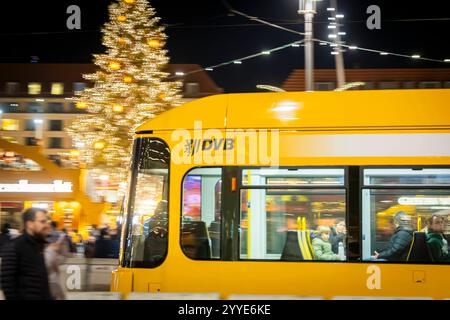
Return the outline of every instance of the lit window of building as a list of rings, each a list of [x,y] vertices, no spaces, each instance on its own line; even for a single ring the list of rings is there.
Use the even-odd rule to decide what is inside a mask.
[[[44,111],[44,106],[42,103],[36,102],[30,102],[26,104],[28,105],[27,106],[26,111],[29,113],[43,113]]]
[[[30,146],[35,146],[36,144],[36,139],[33,137],[25,137],[25,145]]]
[[[41,85],[42,84],[33,82],[28,84],[28,94],[33,95],[37,95],[41,93]]]
[[[50,120],[49,125],[49,131],[62,131],[63,129],[63,124],[62,120]]]
[[[65,84],[57,82],[59,83],[52,83],[51,86],[51,94],[54,95],[60,95],[64,94],[64,85]]]
[[[33,119],[27,119],[25,123],[25,131],[34,131],[36,128],[35,123]]]
[[[53,149],[58,149],[62,148],[62,139],[58,137],[52,137],[50,138],[49,139],[49,143],[48,148]]]
[[[10,95],[19,92],[19,83],[15,82],[7,82],[5,86],[5,90],[6,94]]]
[[[59,102],[51,102],[49,103],[48,104],[48,109],[47,107],[49,113],[63,113],[64,111],[64,104]]]
[[[7,113],[16,113],[21,112],[21,109],[19,104],[14,102],[0,102],[0,109],[4,114]]]
[[[86,87],[86,83],[82,82],[77,82],[73,83],[73,90],[75,93],[83,91]]]
[[[19,129],[19,121],[16,119],[2,119],[1,123],[0,121],[1,126],[1,130],[8,131],[18,131]]]

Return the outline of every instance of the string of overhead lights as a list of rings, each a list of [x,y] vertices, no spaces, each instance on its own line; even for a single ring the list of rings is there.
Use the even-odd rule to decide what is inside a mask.
[[[174,73],[176,74],[167,78],[169,80],[178,77],[180,77],[200,72],[205,71],[213,71],[218,68],[226,66],[232,64],[240,65],[244,61],[258,57],[262,56],[269,55],[274,52],[276,52],[287,48],[294,47],[300,47],[304,40],[304,39],[296,41],[287,44],[250,55],[240,58],[231,60],[221,63],[203,68],[201,68],[188,72],[184,72],[178,71]]]
[[[337,13],[335,7],[328,7],[326,12],[329,12],[331,16],[329,18],[328,16],[329,24],[326,28],[332,31],[328,36],[330,39],[334,39],[334,44],[329,46],[332,48],[331,55],[339,55],[346,50],[341,49],[341,45],[346,43],[342,41],[342,37],[346,35],[346,32],[340,31],[340,27],[344,25],[339,22],[344,18],[344,15]]]
[[[339,44],[340,47],[348,48],[350,50],[357,50],[375,53],[385,56],[389,55],[419,60],[429,61],[443,63],[450,63],[450,59],[443,59],[443,60],[427,58],[423,57],[418,54],[409,55],[379,50],[361,47],[353,45],[343,44]],[[299,35],[305,36],[305,33],[284,27],[281,26],[241,12],[230,7],[227,8],[233,13],[244,17],[250,20],[270,26],[288,32]],[[336,46],[335,42],[333,42],[315,38],[311,39],[321,45],[325,45]],[[343,15],[337,13],[336,18],[343,18]],[[332,35],[330,38],[334,38]]]

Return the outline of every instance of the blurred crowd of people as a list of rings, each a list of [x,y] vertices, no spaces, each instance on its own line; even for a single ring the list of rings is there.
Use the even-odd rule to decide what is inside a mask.
[[[23,214],[23,232],[19,232],[6,223],[2,226],[0,235],[1,283],[0,290],[3,290],[6,299],[17,300],[37,299],[42,300],[65,300],[65,289],[61,286],[60,273],[60,267],[69,257],[100,258],[108,258],[113,259],[118,258],[120,229],[112,230],[106,226],[101,228],[94,225],[90,228],[89,235],[86,240],[76,230],[69,232],[65,229],[59,230],[57,222],[50,220],[46,210],[39,208],[28,208]]]

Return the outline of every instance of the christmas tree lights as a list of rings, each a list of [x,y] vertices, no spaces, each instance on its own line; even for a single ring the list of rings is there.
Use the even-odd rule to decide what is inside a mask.
[[[82,91],[74,100],[77,108],[86,110],[88,114],[78,117],[67,130],[75,145],[79,147],[81,160],[97,177],[107,174],[112,179],[125,182],[131,153],[132,138],[136,128],[143,123],[159,114],[180,104],[180,93],[181,83],[167,80],[169,73],[165,72],[169,60],[164,45],[167,38],[155,12],[146,0],[117,0],[109,6],[109,20],[103,28],[103,44],[107,48],[106,53],[94,55],[94,61],[99,70],[92,74],[84,75],[84,78],[92,82],[93,86]]]

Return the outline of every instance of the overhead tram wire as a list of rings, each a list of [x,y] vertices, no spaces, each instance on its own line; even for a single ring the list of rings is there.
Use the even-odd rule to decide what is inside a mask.
[[[383,50],[379,50],[367,48],[359,47],[352,45],[342,44],[339,46],[347,48],[351,50],[357,50],[369,52],[377,53],[381,55],[388,55],[402,57],[411,59],[443,63],[448,63],[448,59],[442,60],[427,58],[416,55],[408,55],[391,52]],[[284,27],[261,19],[244,13],[234,9],[231,6],[227,5],[228,8],[231,12],[244,17],[252,21],[255,21],[272,27],[278,29],[295,34],[305,36],[305,33]],[[325,43],[329,45],[334,44],[334,42],[314,38],[311,40],[321,43]]]
[[[276,52],[290,47],[294,47],[298,46],[304,42],[304,39],[295,41],[281,46],[263,51],[255,54],[250,55],[240,58],[231,60],[221,63],[203,68],[198,69],[178,75],[170,76],[165,79],[171,80],[171,79],[188,75],[204,71],[212,71],[218,68],[226,66],[232,64],[241,64],[243,61],[255,58],[257,57],[271,54],[272,52]]]

